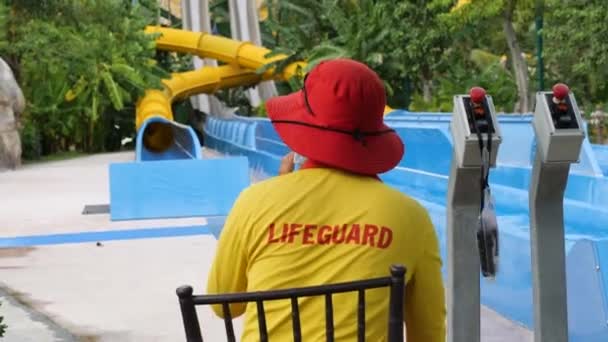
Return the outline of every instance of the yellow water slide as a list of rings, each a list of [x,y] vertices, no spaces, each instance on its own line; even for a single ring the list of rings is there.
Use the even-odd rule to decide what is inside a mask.
[[[173,118],[171,107],[173,101],[194,95],[204,93],[210,94],[222,89],[246,85],[254,85],[262,80],[275,79],[287,80],[296,75],[299,70],[307,65],[303,62],[295,62],[289,65],[279,74],[274,74],[274,70],[269,70],[262,74],[258,74],[254,71],[266,64],[285,58],[285,55],[279,55],[268,58],[264,57],[271,51],[252,44],[202,32],[195,32],[154,26],[146,27],[146,33],[152,34],[157,33],[161,34],[156,41],[157,49],[191,54],[204,58],[211,58],[227,64],[217,67],[204,67],[198,70],[173,74],[170,80],[163,80],[164,90],[148,90],[143,98],[138,102],[136,110],[136,130],[140,128],[145,121],[153,117],[160,117],[172,122]],[[143,138],[144,145],[150,150],[160,152],[170,147],[173,142],[173,131],[170,126],[158,122],[148,126]]]

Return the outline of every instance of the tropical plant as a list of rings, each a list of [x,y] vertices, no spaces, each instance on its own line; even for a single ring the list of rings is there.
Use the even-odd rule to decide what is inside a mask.
[[[474,86],[480,86],[486,89],[487,93],[492,96],[495,107],[498,112],[510,112],[512,105],[517,100],[517,91],[515,83],[510,73],[498,59],[477,65],[472,63],[464,64],[455,64],[444,74],[436,78],[435,91],[430,101],[424,99],[422,95],[418,93],[414,95],[412,103],[410,107],[411,111],[428,111],[451,112],[453,109],[453,96],[456,94],[462,94],[467,93],[470,88]]]
[[[327,0],[315,1],[295,0],[269,1],[269,20],[265,21],[266,42],[275,47],[272,53],[287,53],[290,59],[266,67],[275,67],[279,69],[293,60],[306,59],[309,63],[308,70],[323,60],[341,57],[347,57],[364,62],[376,70],[385,83],[389,97],[389,105],[407,107],[409,95],[407,90],[414,88],[424,90],[429,98],[434,70],[443,62],[443,54],[448,45],[449,39],[447,27],[439,19],[438,15],[448,10],[449,6],[440,4],[432,6],[422,5],[409,1],[397,2],[389,0]]]
[[[69,149],[71,145],[83,151],[102,151],[108,149],[106,136],[119,138],[133,134],[134,102],[149,88],[161,88],[160,79],[169,75],[156,65],[154,37],[143,32],[145,25],[156,20],[154,4],[149,1],[136,5],[120,0],[97,1],[93,0],[74,1],[58,0],[54,1],[4,1],[5,8],[9,5],[12,14],[7,25],[12,35],[0,53],[17,57],[21,86],[28,103],[24,118],[24,127],[33,126],[41,137],[43,154]],[[24,151],[33,150],[31,146],[25,146]]]
[[[229,37],[231,33],[230,15],[228,1],[226,0],[211,0],[209,3],[209,8],[213,33]]]
[[[578,1],[568,0],[547,0],[545,11],[546,24],[544,29],[545,57],[549,80],[553,82],[561,81],[568,83],[576,94],[580,94],[577,98],[579,105],[585,106],[588,112],[595,110],[595,104],[604,104],[608,103],[608,51],[608,24],[608,2],[601,0]]]
[[[5,4],[0,1],[0,51],[5,50],[8,45],[8,32],[9,24],[8,26],[10,12],[10,8]]]
[[[529,70],[529,66],[525,58],[524,48],[516,26],[517,21],[523,17],[527,19],[522,22],[529,22],[534,13],[535,0],[459,0],[457,4],[449,13],[442,16],[445,21],[457,36],[470,35],[478,44],[491,35],[487,33],[483,34],[481,30],[473,28],[490,25],[496,33],[502,31],[502,36],[494,36],[503,39],[504,45],[508,48],[509,60],[517,87],[518,93],[517,103],[514,108],[514,112],[528,112],[532,108]],[[451,4],[453,0],[434,0],[434,4]],[[476,45],[476,47],[483,47],[483,45]]]

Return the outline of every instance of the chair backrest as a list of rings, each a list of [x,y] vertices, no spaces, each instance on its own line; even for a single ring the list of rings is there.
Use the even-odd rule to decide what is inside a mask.
[[[287,299],[291,300],[293,334],[295,342],[302,341],[299,313],[298,298],[302,297],[325,296],[325,313],[327,342],[334,341],[334,331],[332,295],[337,293],[352,292],[358,292],[357,324],[358,342],[365,342],[365,290],[384,287],[390,287],[388,334],[388,342],[404,342],[404,314],[405,268],[400,265],[393,265],[390,269],[391,275],[387,277],[324,285],[290,289],[243,293],[239,293],[208,295],[193,295],[193,290],[191,286],[181,286],[176,290],[179,300],[186,336],[187,342],[203,342],[195,305],[222,305],[226,331],[229,342],[236,341],[229,304],[238,303],[256,302],[260,338],[260,342],[268,342],[268,336],[264,306],[264,301],[270,300]]]

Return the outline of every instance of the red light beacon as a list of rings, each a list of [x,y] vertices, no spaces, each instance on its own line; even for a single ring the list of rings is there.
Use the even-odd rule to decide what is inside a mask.
[[[553,93],[553,102],[557,107],[560,111],[564,112],[567,111],[568,107],[567,102],[566,104],[566,99],[569,93],[569,87],[563,83],[559,83],[554,85],[552,89]]]
[[[469,94],[471,100],[471,104],[476,117],[484,116],[484,112],[483,103],[486,96],[486,90],[480,87],[474,87],[470,89]]]

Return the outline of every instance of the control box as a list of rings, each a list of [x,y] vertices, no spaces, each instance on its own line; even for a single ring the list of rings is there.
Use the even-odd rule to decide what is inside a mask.
[[[543,162],[548,163],[553,163],[578,162],[580,153],[581,146],[585,136],[583,128],[583,123],[575,98],[566,85],[562,84],[556,84],[551,92],[538,92],[536,95],[536,103],[533,124],[539,151]]]
[[[450,127],[453,138],[453,142],[455,153],[455,157],[459,167],[478,167],[482,165],[480,142],[480,137],[483,143],[487,145],[489,135],[491,146],[489,149],[490,155],[490,166],[495,166],[497,153],[502,140],[500,130],[496,116],[493,102],[491,96],[487,96],[484,89],[477,87],[473,87],[468,95],[458,95],[454,96],[454,106],[452,123]]]

